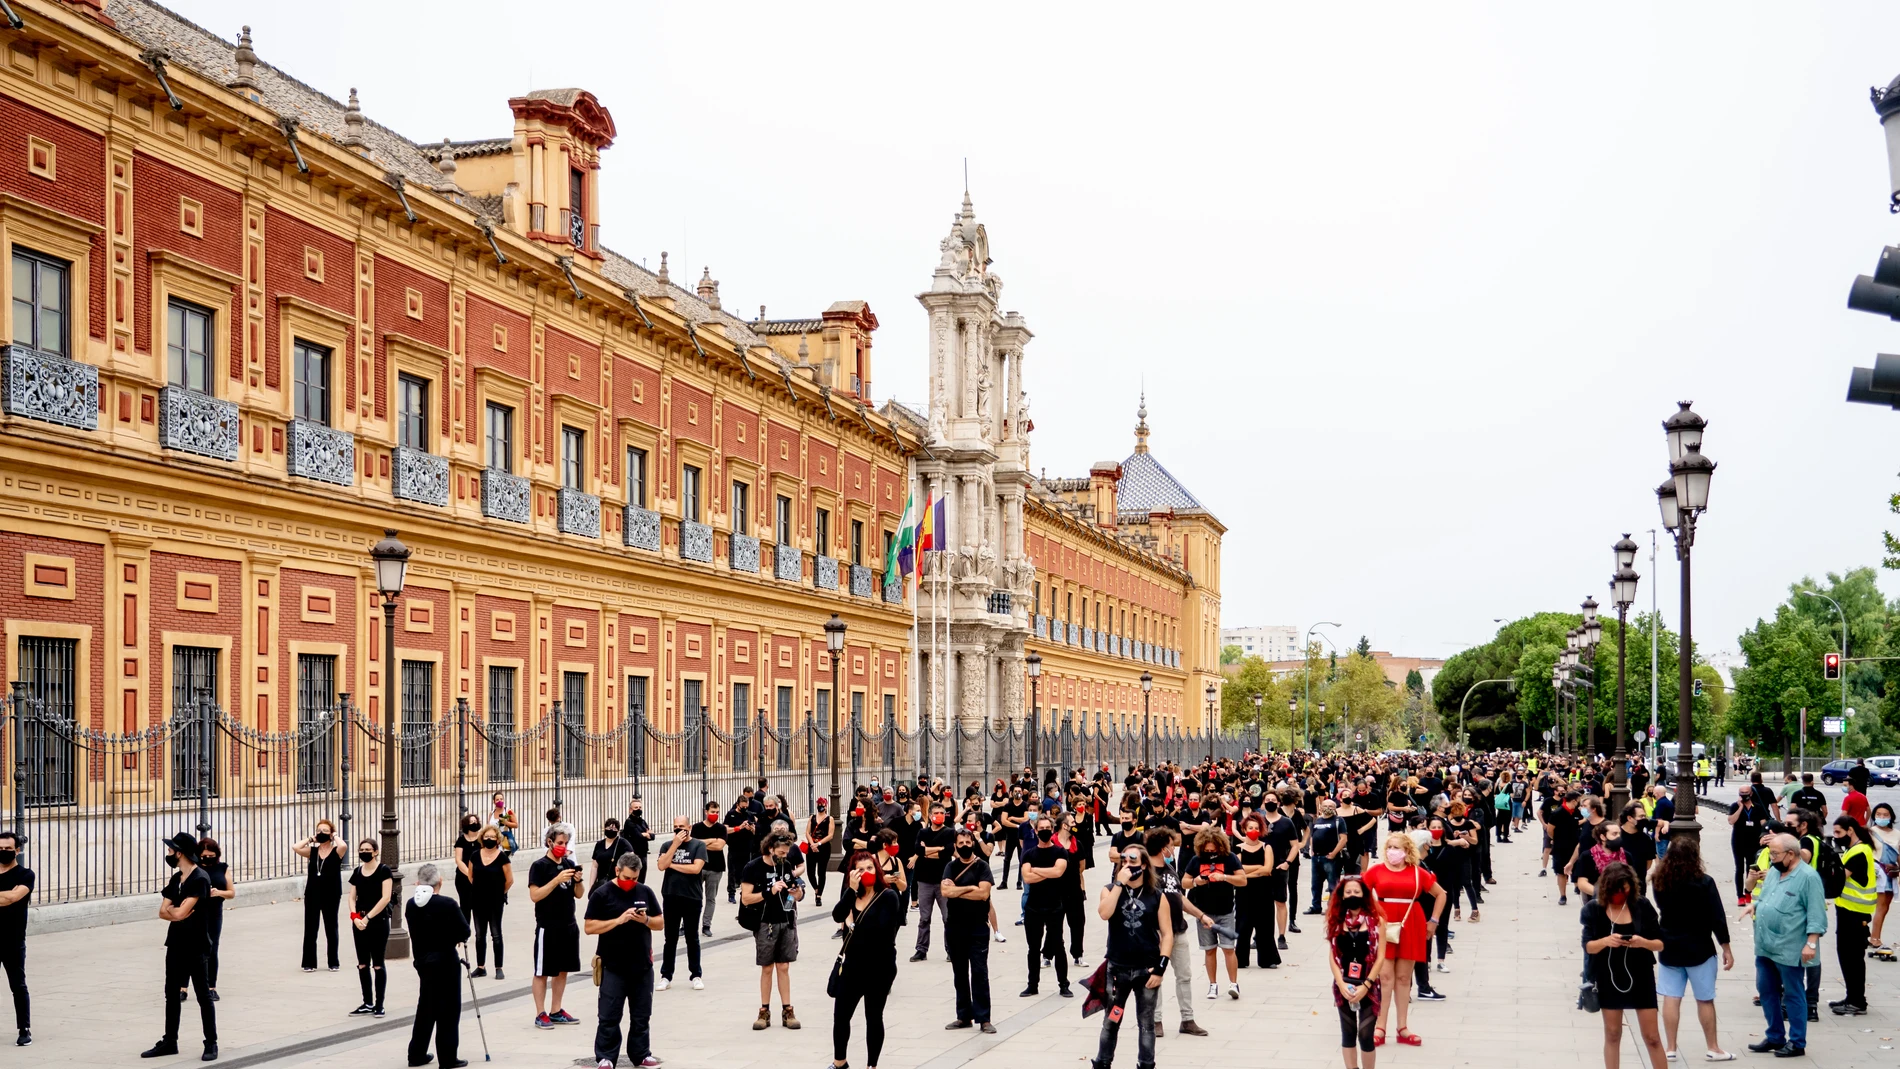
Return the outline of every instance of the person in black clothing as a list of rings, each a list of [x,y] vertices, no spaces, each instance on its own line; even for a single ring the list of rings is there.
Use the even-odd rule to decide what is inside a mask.
[[[1265,840],[1273,856],[1273,869],[1266,881],[1266,895],[1273,913],[1273,925],[1277,934],[1276,945],[1279,950],[1289,949],[1285,937],[1289,929],[1289,900],[1297,901],[1297,894],[1289,895],[1296,887],[1291,884],[1291,866],[1300,834],[1293,820],[1283,811],[1278,797],[1270,793],[1263,798],[1261,816],[1266,823]]]
[[[1816,815],[1824,823],[1828,815],[1828,805],[1826,797],[1814,784],[1814,774],[1803,772],[1802,779],[1803,786],[1790,795],[1788,801],[1793,807],[1807,811]]]
[[[1312,866],[1311,879],[1311,901],[1306,913],[1312,915],[1322,915],[1321,899],[1322,889],[1330,897],[1342,874],[1342,855],[1347,844],[1346,819],[1339,816],[1336,803],[1331,798],[1321,798],[1318,804],[1318,816],[1308,827]]]
[[[512,889],[513,871],[510,855],[504,844],[502,828],[491,824],[480,828],[477,850],[457,861],[457,867],[470,885],[469,897],[461,903],[465,921],[472,917],[476,946],[476,967],[472,972],[472,977],[485,977],[487,973],[485,966],[488,940],[492,934],[496,963],[495,978],[504,979],[502,920],[508,892]]]
[[[473,923],[473,888],[465,869],[482,848],[481,837],[482,823],[474,813],[464,813],[461,819],[461,833],[454,841],[452,859],[454,866],[454,889],[465,920]],[[497,834],[499,842],[499,828]]]
[[[801,1029],[791,1001],[790,966],[798,957],[797,904],[803,900],[806,885],[796,872],[796,862],[790,857],[794,845],[791,836],[776,833],[767,835],[761,846],[761,855],[748,862],[740,876],[741,888],[740,904],[746,907],[759,906],[758,923],[754,932],[755,962],[760,968],[760,1010],[752,1029],[761,1030],[771,1026],[769,1003],[775,979],[781,1002],[781,1028]]]
[[[664,931],[664,952],[659,991],[671,985],[679,936],[685,931],[690,981],[696,990],[703,988],[699,934],[695,922],[699,915],[704,887],[702,877],[708,857],[704,841],[692,837],[683,813],[673,819],[673,835],[660,854],[662,906],[666,920]]]
[[[1155,1064],[1155,1019],[1162,980],[1171,959],[1174,930],[1168,897],[1162,893],[1144,847],[1129,845],[1116,856],[1115,880],[1101,892],[1098,913],[1108,924],[1106,958],[1109,996],[1092,1069],[1111,1069],[1127,999],[1135,996],[1138,1033],[1138,1066],[1151,1067]]]
[[[1056,973],[1060,994],[1064,997],[1074,997],[1068,979],[1068,960],[1062,944],[1064,911],[1062,878],[1070,866],[1070,854],[1054,843],[1054,823],[1049,817],[1039,816],[1035,826],[1037,845],[1025,851],[1020,876],[1026,885],[1026,906],[1023,913],[1028,956],[1028,986],[1020,993],[1023,998],[1039,994],[1040,969],[1043,957],[1050,957]]]
[[[654,988],[651,935],[672,920],[662,914],[662,902],[640,881],[643,869],[641,856],[631,850],[614,861],[615,878],[598,886],[590,893],[584,911],[584,932],[598,937],[596,951],[601,966],[597,1029],[593,1047],[598,1069],[614,1069],[621,1037],[620,1022],[624,1011],[627,1017],[627,1054],[630,1066],[657,1067],[661,1060],[651,1055],[650,1022]],[[683,919],[690,937],[697,909]],[[703,844],[696,851],[703,858]],[[697,887],[698,874],[691,877]],[[677,822],[684,830],[682,816]]]
[[[1621,815],[1621,841],[1626,858],[1636,875],[1639,895],[1647,894],[1650,867],[1657,857],[1656,844],[1650,833],[1654,823],[1648,820],[1640,802],[1627,803]]]
[[[378,861],[378,847],[375,840],[365,838],[359,842],[357,855],[360,865],[353,868],[349,879],[352,905],[350,914],[363,1001],[350,1015],[385,1016],[384,1000],[387,982],[385,953],[389,934],[394,881],[391,869]]]
[[[754,856],[760,838],[758,818],[761,808],[754,796],[754,789],[749,785],[743,788],[741,796],[726,816],[723,823],[727,829],[727,871],[726,891],[729,904],[736,903],[737,888],[744,868]]]
[[[919,916],[917,937],[911,961],[923,961],[928,957],[933,912],[941,913],[947,926],[949,902],[941,896],[941,883],[957,837],[953,828],[946,823],[950,813],[947,808],[932,808],[928,828],[920,832],[916,841],[916,856],[911,879],[916,888]]]
[[[1773,797],[1763,786],[1759,795],[1755,783],[1741,788],[1737,802],[1732,805],[1727,819],[1731,829],[1731,849],[1733,853],[1735,891],[1738,906],[1746,906],[1751,898],[1748,875],[1760,853],[1762,836],[1766,833],[1772,820],[1771,809],[1767,801]]]
[[[956,998],[956,1019],[945,1028],[956,1029],[978,1026],[983,1032],[994,1034],[987,963],[990,934],[989,921],[993,874],[980,849],[979,833],[975,827],[963,827],[954,832],[954,857],[946,863],[939,887],[939,894],[946,904],[945,942],[952,964]]]
[[[641,859],[641,880],[648,870],[647,865],[649,856],[656,835],[644,817],[644,805],[640,796],[636,795],[630,799],[628,816],[620,825],[622,838]],[[614,872],[616,861],[610,858],[603,871]],[[603,877],[594,881],[595,886],[604,881]]]
[[[594,844],[591,855],[592,872],[587,887],[589,895],[602,884],[615,877],[617,860],[622,853],[635,852],[645,859],[646,852],[636,847],[623,831],[620,822],[611,816],[604,821],[602,838]]]
[[[170,924],[167,934],[164,988],[166,1003],[164,1035],[156,1045],[140,1054],[143,1059],[177,1054],[179,1026],[187,983],[196,991],[204,1034],[203,1060],[210,1061],[218,1057],[215,1005],[209,996],[207,961],[209,946],[206,902],[212,897],[208,876],[197,865],[200,844],[189,833],[181,832],[164,842],[167,864],[177,868],[163,892],[158,916]]]
[[[580,866],[568,853],[570,834],[565,824],[553,824],[544,835],[548,853],[531,864],[528,876],[530,897],[534,904],[536,926],[532,993],[537,1013],[535,1021],[537,1027],[580,1023],[562,1007],[568,974],[579,969],[579,929],[575,921],[574,902],[585,896]]]
[[[1559,906],[1567,904],[1568,882],[1565,866],[1576,850],[1579,820],[1576,813],[1581,795],[1574,790],[1563,795],[1561,802],[1553,798],[1541,807],[1539,817],[1550,843],[1550,864],[1548,869],[1539,872],[1541,877],[1554,870],[1559,892]]]
[[[846,881],[855,894],[843,898],[832,908],[833,919],[846,926],[847,934],[840,967],[830,990],[834,998],[833,1041],[833,1065],[841,1069],[849,1064],[846,1059],[852,1016],[861,1000],[864,1006],[866,1023],[867,1068],[875,1069],[884,1042],[884,1006],[896,974],[896,937],[904,909],[900,893],[887,882],[876,858],[868,853],[854,853],[847,864]]]
[[[305,920],[303,942],[302,970],[309,973],[317,970],[316,938],[319,922],[323,927],[327,943],[327,964],[330,971],[340,970],[338,924],[338,910],[342,900],[343,845],[335,840],[334,825],[326,819],[317,821],[314,833],[294,846],[294,852],[307,859],[307,874],[303,892]]]
[[[458,946],[467,940],[471,931],[457,904],[440,894],[441,878],[437,866],[429,862],[418,869],[415,889],[404,910],[405,926],[409,933],[412,963],[419,979],[418,1003],[407,1055],[408,1066],[419,1067],[431,1061],[428,1050],[432,1033],[441,1069],[457,1069],[469,1063],[458,1058],[461,978]]]
[[[1597,883],[1597,895],[1582,907],[1583,941],[1591,979],[1595,982],[1603,1020],[1605,1066],[1618,1066],[1626,1011],[1635,1011],[1642,1044],[1647,1048],[1649,1065],[1658,1067],[1667,1063],[1658,1028],[1655,954],[1665,949],[1657,913],[1648,900],[1636,895],[1634,874],[1625,863],[1613,862],[1604,868]]]
[[[1665,1051],[1676,1051],[1682,995],[1692,987],[1709,1057],[1728,1061],[1717,1040],[1715,994],[1715,949],[1719,947],[1724,972],[1733,968],[1734,960],[1722,898],[1714,880],[1703,871],[1698,841],[1692,839],[1675,842],[1655,870],[1653,885],[1663,946],[1659,959],[1658,989],[1662,1000],[1662,1026]]]
[[[1274,904],[1269,894],[1269,887],[1277,867],[1277,859],[1266,838],[1268,824],[1260,813],[1250,813],[1238,823],[1240,838],[1234,842],[1235,852],[1247,882],[1234,893],[1235,909],[1235,946],[1236,968],[1249,968],[1256,951],[1260,967],[1268,969],[1278,968],[1282,962],[1274,940]]]
[[[14,1004],[18,1034],[16,1046],[31,1045],[30,1018],[30,1003],[25,974],[25,936],[30,897],[36,882],[35,873],[18,860],[19,838],[17,832],[0,830],[0,965],[4,965]]]
[[[993,809],[993,815],[997,817],[1000,826],[994,833],[1002,845],[1001,880],[998,885],[999,889],[1007,890],[1011,862],[1021,851],[1021,840],[1020,825],[1029,810],[1020,787],[1010,790],[1008,803]]]
[[[821,797],[815,800],[813,814],[809,817],[806,832],[809,845],[808,864],[810,882],[815,895],[815,904],[821,908],[834,848],[839,836],[836,822],[828,808],[828,799]]]
[[[204,871],[211,886],[211,897],[204,902],[207,909],[206,923],[209,948],[207,956],[207,980],[211,1001],[216,1002],[221,1000],[217,990],[224,904],[228,900],[236,897],[235,881],[229,876],[228,863],[222,860],[222,849],[215,839],[208,837],[200,840],[199,868]]]

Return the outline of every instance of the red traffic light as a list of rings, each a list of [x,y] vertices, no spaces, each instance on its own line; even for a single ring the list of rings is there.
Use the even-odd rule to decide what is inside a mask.
[[[1837,653],[1826,653],[1824,657],[1824,678],[1831,680],[1840,679],[1841,669],[1841,656]]]

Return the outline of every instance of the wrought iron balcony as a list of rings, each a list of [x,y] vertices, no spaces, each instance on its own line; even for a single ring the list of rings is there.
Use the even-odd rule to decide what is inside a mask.
[[[392,461],[392,491],[395,498],[441,506],[448,504],[450,476],[447,458],[407,447],[399,446],[394,451]]]
[[[820,590],[835,591],[838,587],[838,563],[836,559],[820,555],[814,558],[814,587]]]
[[[1081,631],[1081,645],[1085,648],[1093,650],[1097,648],[1097,633],[1091,628],[1083,627]]]
[[[560,532],[589,538],[598,538],[600,533],[600,499],[595,495],[563,486],[558,492],[557,525]]]
[[[713,532],[709,525],[683,520],[680,524],[680,555],[682,560],[689,560],[710,564],[713,560]]]
[[[623,518],[623,539],[626,546],[657,552],[661,547],[661,525],[659,512],[635,505],[625,506]]]
[[[988,598],[988,612],[995,614],[1009,615],[1012,610],[1012,599],[1011,592],[1007,590],[992,590]]]
[[[904,589],[905,583],[901,578],[896,581],[885,583],[883,587],[883,599],[886,603],[899,605],[903,603]]]
[[[1103,653],[1108,652],[1108,642],[1106,633],[1098,630],[1095,634],[1095,642],[1094,644],[1096,652]]]
[[[584,216],[578,212],[567,211],[563,213],[567,218],[567,232],[570,243],[576,247],[583,249],[587,247],[587,226]]]
[[[19,345],[0,346],[0,407],[5,413],[86,430],[97,429],[99,394],[97,367]]]
[[[756,537],[735,533],[729,537],[728,560],[732,571],[756,576],[760,566],[760,543]]]
[[[779,580],[790,582],[800,582],[802,578],[802,551],[795,546],[785,543],[779,543],[774,546],[774,577]]]
[[[852,564],[849,571],[849,583],[851,595],[861,597],[872,597],[874,587],[871,568],[865,566]]]
[[[481,473],[483,516],[524,524],[529,522],[532,505],[532,486],[527,478],[492,468]]]
[[[310,420],[294,419],[289,424],[287,463],[288,473],[294,476],[341,485],[352,485],[355,477],[354,446],[353,435]]]
[[[1032,632],[1034,636],[1039,639],[1046,639],[1048,635],[1047,618],[1040,614],[1035,614],[1032,618]]]
[[[1081,640],[1081,628],[1077,624],[1070,622],[1067,626],[1067,633],[1066,642],[1070,645],[1079,645]]]
[[[161,445],[165,448],[228,461],[236,461],[239,452],[241,431],[238,407],[235,403],[177,386],[168,386],[161,389],[159,397],[158,427]]]

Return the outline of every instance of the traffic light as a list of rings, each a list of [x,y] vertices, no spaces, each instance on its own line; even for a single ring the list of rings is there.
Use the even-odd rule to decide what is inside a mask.
[[[1829,652],[1824,657],[1824,678],[1830,680],[1838,680],[1841,675],[1841,654]]]
[[[1703,680],[1698,678],[1693,680],[1692,685],[1692,697],[1698,697],[1702,696],[1703,688]]]
[[[1883,315],[1900,321],[1900,248],[1885,247],[1872,277],[1859,275],[1851,286],[1848,302],[1849,309]],[[1900,410],[1900,356],[1878,353],[1873,368],[1852,368],[1847,398],[1848,402],[1884,405]]]

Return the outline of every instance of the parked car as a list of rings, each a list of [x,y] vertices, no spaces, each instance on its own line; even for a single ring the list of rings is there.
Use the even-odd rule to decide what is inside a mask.
[[[1865,759],[1869,774],[1870,786],[1900,786],[1900,756],[1890,755]],[[1823,783],[1830,786],[1847,782],[1850,770],[1860,763],[1861,759],[1843,759],[1828,763],[1821,770],[1819,774]]]

